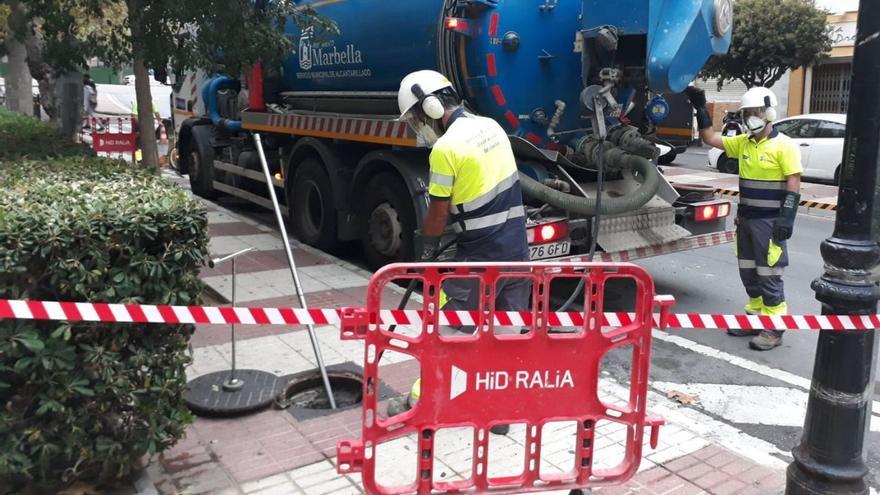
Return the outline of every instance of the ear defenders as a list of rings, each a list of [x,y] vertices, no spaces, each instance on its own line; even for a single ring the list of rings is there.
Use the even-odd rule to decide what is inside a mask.
[[[777,112],[775,108],[771,106],[771,101],[769,96],[764,96],[765,110],[765,117],[768,122],[774,122],[777,117]]]
[[[414,84],[411,89],[413,94],[418,98],[420,107],[426,116],[434,120],[438,120],[442,118],[445,113],[445,109],[439,98],[433,94],[426,94],[422,89],[419,84]]]

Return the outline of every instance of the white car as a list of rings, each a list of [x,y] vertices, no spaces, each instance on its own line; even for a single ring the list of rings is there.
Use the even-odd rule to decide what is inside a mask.
[[[821,114],[817,113],[790,117],[777,121],[773,126],[792,139],[800,149],[805,178],[810,178],[837,182],[843,151],[846,123],[846,114]],[[713,148],[708,151],[709,166],[725,173],[738,173],[738,162],[726,156],[723,150]]]

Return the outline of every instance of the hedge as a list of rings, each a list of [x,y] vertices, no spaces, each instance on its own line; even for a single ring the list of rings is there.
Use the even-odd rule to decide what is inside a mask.
[[[0,447],[0,493],[24,489],[52,492],[62,485],[81,480],[100,484],[128,475],[144,455],[163,451],[181,438],[191,417],[182,400],[185,384],[185,367],[191,360],[188,346],[192,325],[163,325],[45,322],[0,319]],[[197,275],[207,253],[207,215],[203,206],[157,174],[109,159],[81,157],[45,162],[24,161],[0,163],[0,298],[183,305],[200,304],[201,283]]]
[[[42,159],[58,157],[89,155],[95,155],[90,148],[83,144],[75,143],[61,134],[59,130],[35,118],[12,112],[0,107],[0,162],[18,159]]]

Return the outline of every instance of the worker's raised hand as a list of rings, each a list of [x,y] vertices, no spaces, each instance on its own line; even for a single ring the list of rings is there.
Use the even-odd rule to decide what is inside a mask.
[[[689,86],[684,91],[684,93],[688,98],[694,108],[704,108],[707,104],[707,100],[706,96],[705,91],[697,87]]]

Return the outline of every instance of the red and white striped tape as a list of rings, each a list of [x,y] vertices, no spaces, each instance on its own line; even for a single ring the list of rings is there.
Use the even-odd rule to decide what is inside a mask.
[[[340,324],[342,309],[321,309],[178,306],[11,300],[0,299],[0,319],[19,319],[82,322],[118,322],[187,324],[290,325],[336,325]],[[708,329],[824,330],[868,330],[880,327],[880,315],[845,316],[841,315],[796,315],[774,316],[704,314],[669,314],[668,324],[669,328]],[[379,317],[383,325],[420,325],[422,321],[421,310],[382,310]],[[533,314],[529,312],[498,312],[494,316],[494,326],[526,326],[532,324]],[[473,325],[479,316],[479,312],[461,311],[442,311],[439,316],[439,325]],[[585,314],[577,312],[556,312],[547,314],[548,325],[556,327],[583,326]],[[618,327],[634,322],[634,313],[604,313],[603,326]],[[660,327],[659,315],[654,314],[654,325]]]

